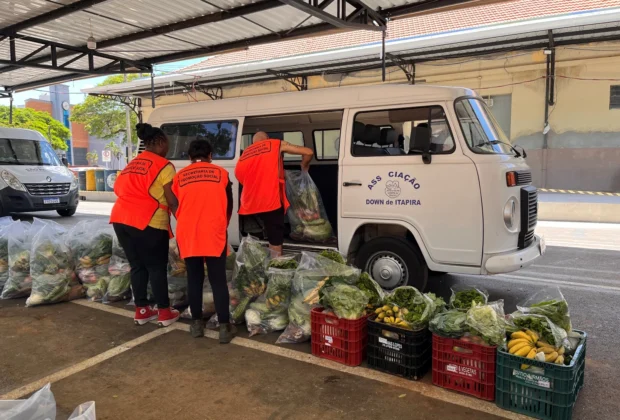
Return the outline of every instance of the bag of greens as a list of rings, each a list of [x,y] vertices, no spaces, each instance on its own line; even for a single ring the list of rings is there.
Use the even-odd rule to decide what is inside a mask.
[[[461,338],[468,330],[466,323],[467,316],[466,313],[461,311],[452,309],[435,315],[429,323],[429,328],[431,332],[440,336],[450,338]]]
[[[524,314],[534,314],[546,316],[550,321],[559,327],[564,329],[567,333],[572,331],[572,327],[568,303],[564,297],[559,287],[555,286],[542,289],[529,297],[524,301],[517,305],[517,309]]]
[[[103,303],[107,303],[120,301],[128,299],[131,297],[131,277],[130,273],[131,269],[124,250],[121,246],[116,235],[113,235],[112,242],[112,254],[108,268],[109,280],[107,290],[102,299]]]
[[[540,340],[558,348],[564,345],[566,349],[570,349],[571,345],[568,339],[567,331],[555,324],[550,319],[543,315],[528,313],[524,313],[517,311],[509,315],[510,322],[515,326],[517,330],[523,330],[528,329],[535,332],[540,336]]]
[[[9,227],[13,222],[9,223],[1,223],[0,226],[0,294],[4,287],[4,286],[8,279],[9,275],[8,245],[9,233],[10,230]],[[0,218],[1,221],[6,218]]]
[[[245,314],[246,323],[250,336],[284,330],[287,326],[289,321],[288,311],[291,295],[291,285],[298,263],[294,257],[276,257],[269,262],[266,273],[268,281],[266,291],[264,295],[260,296],[256,302],[250,304]]]
[[[5,284],[0,298],[7,299],[26,297],[30,295],[32,284],[32,278],[30,275],[30,256],[32,240],[35,235],[47,224],[59,225],[53,222],[45,222],[35,217],[32,224],[25,222],[18,222],[11,224],[8,228],[8,252],[9,274],[8,278]]]
[[[90,300],[97,301],[101,301],[107,290],[110,279],[109,270],[109,265],[112,254],[112,245],[114,233],[112,227],[107,222],[101,221],[94,222],[90,221],[84,221],[77,224],[69,233],[69,238],[68,243],[75,256],[76,266],[76,272],[79,278],[87,290],[87,296]]]
[[[304,171],[294,171],[288,170],[286,173],[286,194],[290,204],[287,214],[291,227],[291,238],[300,241],[324,242],[333,238],[333,231],[325,211],[320,194],[315,184],[309,174]]]
[[[481,337],[488,345],[495,346],[500,346],[505,342],[506,336],[506,324],[503,300],[500,300],[486,304],[476,304],[467,311],[466,317],[466,324],[469,328],[469,332],[473,335]]]
[[[398,306],[402,315],[402,319],[410,326],[412,330],[420,330],[427,327],[436,310],[434,301],[428,296],[423,294],[413,286],[401,286],[393,290],[385,299],[389,306]]]
[[[450,308],[460,310],[466,312],[474,305],[485,305],[488,301],[488,291],[473,285],[457,284],[451,287],[451,291],[452,293],[449,302]]]
[[[325,287],[320,303],[325,308],[333,311],[338,318],[350,320],[354,320],[362,318],[366,312],[365,310],[368,303],[368,297],[365,293],[355,286],[346,284],[335,284],[337,285]]]
[[[84,288],[79,282],[73,268],[73,257],[66,243],[66,233],[51,225],[47,225],[42,228],[33,239],[30,257],[30,271],[32,278],[32,291],[26,302],[26,306],[33,306],[61,302],[84,297]]]

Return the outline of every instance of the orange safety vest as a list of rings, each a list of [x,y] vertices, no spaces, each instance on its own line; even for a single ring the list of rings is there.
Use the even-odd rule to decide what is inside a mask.
[[[226,190],[229,183],[229,175],[226,170],[216,165],[205,162],[196,162],[178,172],[174,177],[172,189],[179,202],[177,213],[177,226],[176,231],[179,251],[182,258],[195,257],[220,257],[227,245],[227,229],[228,225],[227,208],[228,204]]]
[[[246,148],[240,158],[235,169],[236,177],[243,187],[241,196],[239,214],[248,215],[272,211],[284,207],[285,214],[290,205],[286,196],[285,174],[282,156],[280,151],[281,141],[271,139],[258,142]]]
[[[159,174],[170,162],[166,159],[148,151],[144,151],[131,161],[128,164],[115,181],[114,188],[117,199],[111,212],[110,223],[120,223],[143,230],[148,226],[156,211],[160,208],[169,212],[169,208],[161,204],[155,198],[150,195],[149,190]],[[173,233],[169,230],[171,237]]]

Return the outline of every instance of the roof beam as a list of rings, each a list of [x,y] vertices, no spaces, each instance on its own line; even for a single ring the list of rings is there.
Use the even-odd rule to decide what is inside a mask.
[[[378,23],[378,26],[348,21],[345,16],[337,16],[327,13],[323,9],[301,0],[278,0],[281,2],[296,9],[306,13],[332,25],[338,28],[347,29],[375,30],[380,31],[385,29],[386,21],[378,13],[368,7],[360,0],[351,0],[354,6],[362,6],[370,15],[371,11],[376,18],[372,18]],[[344,5],[350,0],[341,0],[342,10],[345,10]],[[344,14],[339,11],[339,15],[344,15]]]
[[[264,0],[264,1],[217,12],[207,15],[189,19],[183,21],[152,28],[141,31],[104,40],[97,42],[97,50],[108,48],[148,38],[166,34],[177,31],[207,24],[226,20],[283,6],[281,2],[277,0]],[[31,64],[40,64],[51,60],[51,56],[42,56],[31,60]],[[65,58],[74,54],[72,51],[60,51],[56,54],[58,59]],[[6,67],[0,69],[0,73],[14,70],[19,67]],[[86,49],[87,45],[83,45],[77,48]],[[0,34],[4,34],[3,30],[0,30]]]
[[[108,0],[81,0],[61,7],[52,11],[45,13],[0,29],[0,33],[14,35],[18,32],[29,28],[35,26],[43,24],[57,19],[104,2]]]

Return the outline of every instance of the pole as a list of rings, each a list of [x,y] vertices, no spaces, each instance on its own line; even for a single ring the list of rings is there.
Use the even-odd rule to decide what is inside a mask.
[[[151,73],[151,95],[152,107],[154,110],[155,106],[155,99],[154,80],[154,75],[152,70]]]
[[[10,103],[9,118],[9,125],[12,125],[13,123],[13,94],[11,91],[9,94]]]
[[[129,105],[126,105],[126,147],[127,145],[126,152],[126,162],[128,163],[133,157],[133,145],[132,141],[131,118],[131,111]],[[125,73],[124,78],[124,82],[128,81],[127,80],[127,76]],[[120,161],[119,164],[120,166]]]
[[[386,57],[385,46],[386,34],[386,30],[385,28],[382,32],[382,48],[381,52],[382,66],[382,82],[385,82],[386,78]]]

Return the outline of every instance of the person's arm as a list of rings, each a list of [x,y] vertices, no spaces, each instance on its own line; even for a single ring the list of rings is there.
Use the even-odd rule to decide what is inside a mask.
[[[231,183],[229,179],[226,189],[227,203],[227,217],[228,223],[229,225],[232,216],[233,210],[233,200],[232,181]]]
[[[306,147],[293,145],[287,142],[283,141],[281,143],[281,152],[290,154],[302,156],[301,167],[302,170],[307,172],[313,157],[314,153],[312,149]]]
[[[172,214],[176,217],[176,213],[178,208],[178,201],[172,190],[172,182],[169,182],[163,186],[164,192],[165,197],[169,208]]]

